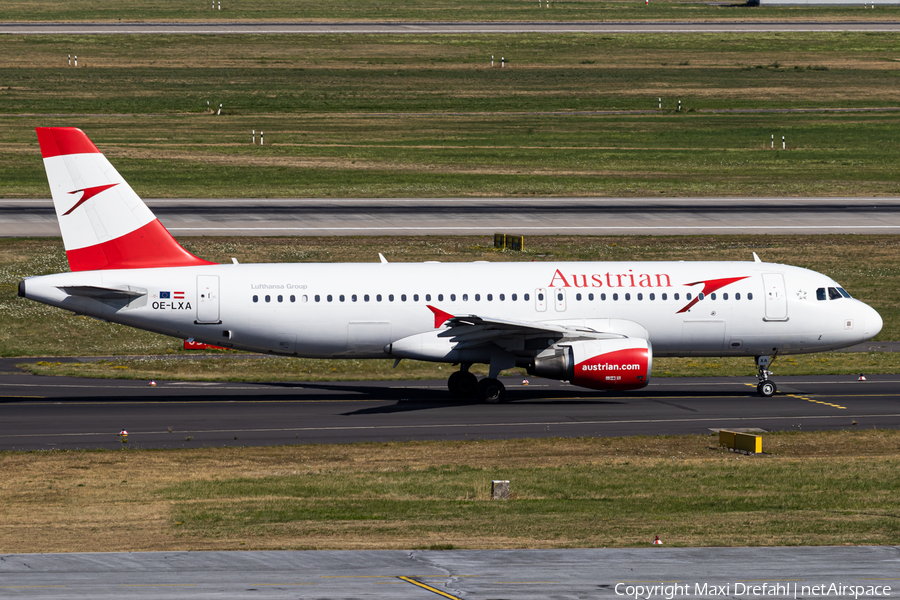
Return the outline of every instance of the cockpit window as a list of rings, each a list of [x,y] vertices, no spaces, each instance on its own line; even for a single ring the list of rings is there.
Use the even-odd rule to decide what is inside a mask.
[[[837,288],[830,287],[828,288],[829,298],[831,300],[838,299],[842,298],[842,296],[838,290],[837,289]]]
[[[823,288],[819,288],[816,290],[816,294],[817,300],[822,301],[826,300],[827,299],[826,295],[826,291],[824,287]]]
[[[842,296],[849,299],[851,297],[848,292],[847,292],[842,288],[839,287],[838,290]]]

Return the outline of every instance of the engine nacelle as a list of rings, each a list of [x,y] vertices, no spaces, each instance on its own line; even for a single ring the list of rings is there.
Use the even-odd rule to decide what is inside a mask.
[[[652,351],[649,340],[627,338],[625,339],[592,340],[558,344],[535,358],[533,366],[528,369],[528,373],[542,377],[568,381],[575,385],[592,389],[630,390],[643,388],[649,383],[652,367]]]

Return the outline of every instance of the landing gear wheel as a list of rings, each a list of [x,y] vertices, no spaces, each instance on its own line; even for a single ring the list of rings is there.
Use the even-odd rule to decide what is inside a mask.
[[[777,392],[777,388],[774,382],[766,380],[759,383],[757,387],[757,390],[760,396],[767,397],[771,397]]]
[[[478,382],[475,394],[477,399],[481,402],[494,403],[503,402],[505,399],[505,386],[499,380],[491,378],[486,378]]]
[[[451,374],[448,380],[448,388],[452,395],[459,397],[471,396],[475,391],[478,383],[477,378],[474,374],[468,372],[458,371]]]

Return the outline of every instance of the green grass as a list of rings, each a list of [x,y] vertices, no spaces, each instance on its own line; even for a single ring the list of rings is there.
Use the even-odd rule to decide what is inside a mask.
[[[897,14],[895,6],[879,6],[877,11],[866,10],[862,7],[816,7],[813,11],[807,7],[746,7],[739,4],[716,6],[703,3],[692,4],[668,0],[653,0],[647,7],[641,2],[616,2],[589,0],[564,0],[551,2],[550,8],[533,0],[487,0],[475,3],[458,0],[345,0],[326,2],[307,0],[260,0],[250,3],[233,0],[222,0],[222,10],[211,10],[211,0],[193,0],[189,2],[154,0],[131,4],[101,0],[8,0],[4,6],[4,21],[67,21],[82,22],[105,21],[195,21],[208,22],[231,21],[308,21],[312,20],[385,21],[503,21],[642,20],[746,20],[889,20]]]
[[[474,531],[486,547],[532,547],[536,545],[555,547],[582,547],[644,545],[660,533],[668,545],[721,545],[873,543],[890,545],[900,538],[893,497],[900,491],[900,482],[892,475],[900,465],[894,457],[878,459],[843,457],[837,460],[779,459],[741,459],[715,449],[712,443],[704,460],[683,460],[679,458],[640,459],[623,450],[621,457],[596,458],[590,465],[504,467],[500,459],[494,466],[438,465],[412,469],[303,472],[293,475],[208,479],[186,482],[161,490],[161,495],[175,505],[171,517],[182,535],[216,539],[246,539],[251,544],[268,537],[320,538],[329,531],[347,540],[380,537],[388,545],[392,539],[435,539],[466,547]],[[492,479],[510,479],[513,498],[507,502],[489,502],[486,484]],[[766,436],[766,443],[778,443],[780,436]],[[642,443],[657,444],[659,440],[644,438]]]
[[[216,538],[239,536],[251,540],[273,534],[320,532],[339,526],[343,536],[426,537],[434,531],[451,542],[478,530],[485,540],[497,536],[506,543],[539,539],[553,547],[592,547],[610,545],[644,545],[660,532],[668,545],[721,545],[773,543],[829,544],[839,542],[890,544],[900,540],[900,522],[896,521],[894,497],[900,490],[900,482],[893,475],[900,464],[897,460],[844,460],[840,471],[833,462],[742,460],[723,461],[720,455],[712,464],[661,460],[638,465],[615,461],[588,466],[514,468],[445,466],[403,472],[358,472],[341,478],[328,474],[194,481],[161,491],[176,504],[171,519],[182,523],[181,532]],[[512,481],[513,499],[508,502],[487,502],[485,483],[493,478]]]
[[[897,431],[871,430],[764,433],[762,456],[746,457],[722,450],[713,435],[342,444],[312,444],[272,447],[135,450],[133,440],[122,451],[0,452],[0,495],[5,511],[0,543],[7,552],[280,549],[531,548],[647,546],[658,534],[667,546],[832,545],[855,544],[897,545],[900,541],[896,496],[900,489]],[[490,484],[495,478],[511,481],[511,500],[490,501]]]
[[[0,69],[0,172],[4,197],[47,197],[47,188],[33,126],[68,125],[82,126],[141,195],[149,197],[198,197],[621,196],[894,195],[900,193],[897,111],[853,113],[733,113],[712,111],[771,109],[896,108],[900,42],[891,34],[800,34],[784,35],[651,35],[241,36],[5,36],[0,39],[0,54],[11,57]],[[504,55],[513,62],[505,69],[488,67],[489,55]],[[769,150],[771,135],[787,137],[788,151]],[[250,145],[250,130],[266,131],[266,147]],[[65,68],[65,56],[77,47],[81,68]],[[205,114],[207,103],[225,105],[223,116]],[[681,114],[674,111],[678,98],[684,103]]]

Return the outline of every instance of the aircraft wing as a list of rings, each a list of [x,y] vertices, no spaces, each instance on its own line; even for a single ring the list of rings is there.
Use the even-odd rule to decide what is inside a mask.
[[[500,340],[506,337],[534,337],[544,335],[555,340],[563,338],[570,339],[616,339],[628,337],[624,334],[604,331],[582,324],[565,325],[557,323],[508,320],[474,315],[452,315],[428,304],[428,308],[435,314],[435,329],[446,326],[446,330],[438,333],[438,338],[450,338],[456,349],[462,349]]]

